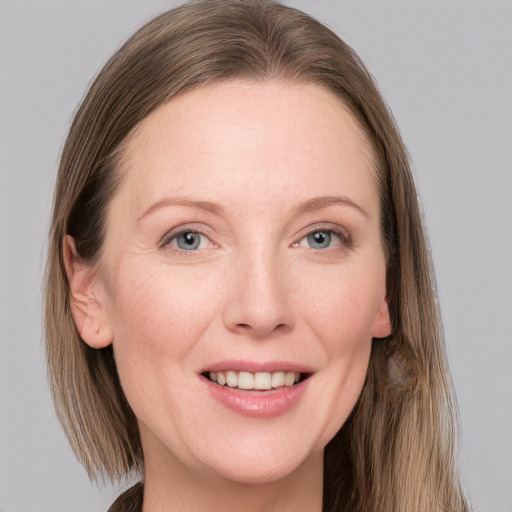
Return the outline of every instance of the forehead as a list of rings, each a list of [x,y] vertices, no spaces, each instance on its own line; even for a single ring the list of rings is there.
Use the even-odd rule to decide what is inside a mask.
[[[231,81],[205,86],[176,97],[149,115],[133,132],[125,142],[121,168],[122,182],[121,189],[131,189],[133,206],[161,196],[179,193],[183,187],[195,187],[204,195],[218,195],[223,192],[254,192],[259,181],[261,199],[273,194],[264,185],[270,181],[290,194],[292,183],[297,190],[314,190],[324,183],[326,188],[343,179],[358,177],[358,183],[351,183],[352,188],[373,188],[373,155],[367,137],[355,118],[339,98],[325,88],[316,85],[275,82],[258,83],[242,81]]]

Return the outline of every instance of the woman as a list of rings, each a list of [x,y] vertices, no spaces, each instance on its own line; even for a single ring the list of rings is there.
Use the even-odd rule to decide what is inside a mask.
[[[416,511],[467,510],[455,469],[453,404],[428,254],[406,152],[394,123],[364,66],[350,48],[326,28],[303,13],[271,2],[198,1],[161,15],[137,32],[109,61],[92,86],[73,123],[63,154],[56,188],[47,273],[46,310],[47,352],[55,403],[71,444],[93,479],[103,474],[114,480],[137,474],[142,480],[115,503],[110,510],[277,510]]]

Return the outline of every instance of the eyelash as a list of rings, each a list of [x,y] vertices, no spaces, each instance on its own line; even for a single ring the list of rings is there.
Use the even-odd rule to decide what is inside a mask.
[[[172,242],[176,240],[181,236],[188,234],[198,235],[203,238],[206,238],[207,241],[213,245],[215,245],[211,241],[208,236],[199,229],[195,227],[188,226],[183,228],[176,232],[174,230],[164,235],[161,240],[160,245],[163,248],[165,248],[177,253],[191,253],[197,251],[197,249],[191,249],[189,250],[181,248]]]
[[[205,238],[210,244],[214,245],[206,234],[196,227],[188,226],[176,232],[172,231],[163,236],[160,243],[160,247],[167,248],[177,253],[184,253],[189,254],[197,251],[197,248],[191,249],[185,249],[180,247],[173,243],[173,241],[177,241],[179,237],[188,234],[198,235]],[[343,229],[325,228],[317,226],[309,231],[296,242],[291,245],[294,247],[300,246],[301,242],[316,234],[324,234],[330,237],[335,236],[340,240],[340,245],[345,248],[351,248],[353,245],[350,235]],[[322,248],[308,247],[316,251],[320,251],[329,249],[333,250],[337,248],[329,243],[329,246]]]
[[[337,237],[340,241],[340,246],[343,248],[350,248],[353,246],[351,238],[349,234],[345,230],[341,229],[337,229],[330,227],[315,226],[314,228],[309,231],[297,242],[292,245],[297,246],[303,241],[316,234],[324,234],[330,237],[333,235]],[[333,250],[337,248],[330,243],[328,247],[322,248],[308,247],[316,251],[326,250],[329,249]]]

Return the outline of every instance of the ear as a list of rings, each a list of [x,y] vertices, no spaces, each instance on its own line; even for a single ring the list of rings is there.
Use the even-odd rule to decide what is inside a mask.
[[[376,313],[371,333],[373,338],[384,338],[392,334],[392,328],[391,324],[387,297],[384,297],[379,304]]]
[[[97,275],[97,268],[83,261],[79,256],[76,250],[74,239],[68,235],[63,239],[63,256],[70,289],[70,306],[77,329],[83,341],[93,348],[99,349],[111,345],[113,338],[113,332],[107,320],[105,304],[105,293],[104,288]]]

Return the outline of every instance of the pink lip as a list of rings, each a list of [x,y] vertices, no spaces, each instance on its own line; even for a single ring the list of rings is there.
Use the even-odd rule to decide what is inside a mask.
[[[282,387],[274,390],[262,391],[247,391],[220,385],[213,382],[202,375],[200,377],[202,383],[210,394],[214,399],[233,411],[246,416],[256,418],[272,418],[286,413],[296,405],[304,394],[307,388],[310,378],[299,383],[289,387]]]
[[[224,360],[213,364],[203,369],[200,373],[222,371],[232,370],[237,372],[241,371],[245,371],[253,373],[258,372],[275,372],[279,371],[303,373],[314,373],[313,369],[304,365],[285,361],[254,361],[232,360]]]

